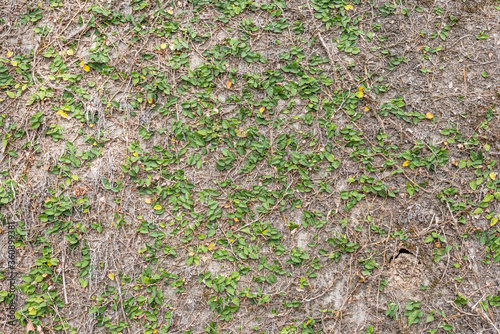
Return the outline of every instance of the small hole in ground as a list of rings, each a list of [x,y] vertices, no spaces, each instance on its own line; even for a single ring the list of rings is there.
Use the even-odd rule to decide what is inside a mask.
[[[399,249],[398,253],[394,255],[390,258],[389,263],[393,262],[392,261],[398,257],[399,257],[400,254],[404,253],[413,255],[414,254],[410,251],[404,248],[400,248],[402,249]]]

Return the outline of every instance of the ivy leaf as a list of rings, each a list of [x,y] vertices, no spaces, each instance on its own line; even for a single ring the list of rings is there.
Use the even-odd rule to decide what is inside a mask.
[[[407,191],[410,196],[412,196],[414,194],[415,190],[415,189],[411,184],[409,181],[406,186]]]
[[[56,258],[51,258],[47,263],[48,266],[53,266],[57,265],[58,261],[58,259]]]
[[[79,280],[82,287],[82,288],[86,288],[87,287],[89,282],[87,281],[89,280],[85,280],[81,278],[79,279],[81,280]]]

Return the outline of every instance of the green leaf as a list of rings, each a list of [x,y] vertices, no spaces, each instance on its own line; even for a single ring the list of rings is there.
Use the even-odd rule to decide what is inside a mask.
[[[411,184],[409,181],[406,186],[406,189],[409,195],[412,196],[414,194],[415,190],[415,189]]]
[[[430,323],[430,322],[434,321],[435,317],[434,319],[434,315],[435,311],[433,311],[435,310],[431,311],[429,315],[428,315],[426,319],[426,323]]]
[[[79,280],[82,287],[82,288],[86,288],[87,287],[89,282],[87,281],[89,280],[85,280],[81,278],[79,279],[81,280]]]
[[[489,203],[492,199],[493,201],[494,195],[492,194],[486,194],[483,200],[483,202]]]

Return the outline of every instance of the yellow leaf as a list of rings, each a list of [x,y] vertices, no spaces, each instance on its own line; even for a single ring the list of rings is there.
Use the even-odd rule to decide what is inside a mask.
[[[167,44],[165,43],[161,43],[160,46],[161,49],[163,50],[167,48]]]
[[[87,65],[85,65],[82,67],[85,72],[89,72],[90,71],[90,67]]]
[[[353,6],[349,4],[350,5],[347,5],[345,6],[345,10],[352,10],[355,8]]]
[[[133,156],[138,157],[138,153],[136,151],[135,153],[134,151]]]
[[[173,15],[173,9],[171,8],[167,10],[167,14],[168,13],[171,15]]]
[[[358,92],[355,93],[355,94],[358,98],[362,98],[364,96],[363,91],[364,93],[364,87],[359,87]]]
[[[17,67],[18,64],[17,61],[13,60],[12,62],[11,60],[11,65],[15,67]]]
[[[8,51],[7,56],[7,58],[9,58],[13,56],[13,52],[12,51]]]
[[[208,250],[211,251],[212,251],[215,246],[215,245],[216,244],[212,243],[208,246]]]
[[[67,52],[67,54],[71,56],[74,55],[74,51],[71,49],[70,48]]]
[[[265,111],[265,107],[261,107],[259,110],[261,114],[262,113]]]
[[[364,110],[365,112],[371,110],[366,106],[365,105]]]
[[[57,111],[56,115],[60,115],[62,117],[67,119],[68,117],[68,115],[66,113],[61,110]]]
[[[239,220],[236,216],[234,219],[235,222],[238,222]]]
[[[242,137],[243,138],[247,136],[247,131],[238,129],[235,129],[235,132],[238,137]]]
[[[232,83],[229,79],[226,84],[227,88],[230,89],[232,84]]]
[[[493,172],[489,174],[489,175],[492,180],[496,180],[497,175],[495,174],[497,173]]]
[[[36,315],[37,311],[35,308],[31,307],[28,308],[29,314],[30,315]]]
[[[498,220],[498,218],[492,218],[490,222],[490,226],[493,226],[497,224]]]
[[[425,113],[427,114],[425,115],[427,119],[433,119],[434,117],[434,116],[431,112],[427,112],[429,113]]]
[[[114,280],[114,274],[110,272],[108,275],[108,277],[110,280]]]
[[[90,125],[89,123],[89,127],[91,127],[91,128],[95,125],[91,123]]]
[[[403,163],[403,167],[407,167],[409,165],[409,161],[408,160]]]
[[[146,198],[145,201],[146,203],[151,204],[151,199],[150,198]]]
[[[156,205],[154,208],[154,210],[161,210],[162,206],[161,208],[161,205]]]

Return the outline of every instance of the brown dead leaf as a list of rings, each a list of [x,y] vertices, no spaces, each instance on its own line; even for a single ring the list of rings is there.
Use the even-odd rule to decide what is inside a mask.
[[[26,332],[32,331],[33,333],[35,330],[35,329],[31,320],[29,320],[26,327]]]

